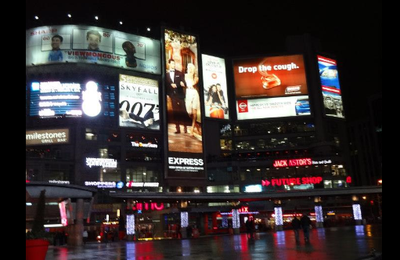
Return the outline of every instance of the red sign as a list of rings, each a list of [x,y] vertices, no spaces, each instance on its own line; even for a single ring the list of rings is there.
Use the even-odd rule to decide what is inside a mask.
[[[292,185],[312,184],[318,184],[322,182],[323,178],[318,176],[316,177],[311,177],[285,178],[273,179],[269,181],[270,180],[262,180],[262,186],[269,186],[269,185],[273,186]]]
[[[164,207],[163,203],[160,203],[159,205],[156,203],[135,203],[137,204],[132,206],[132,210],[136,210],[140,211],[147,210],[155,210],[160,211],[164,209]]]
[[[248,111],[248,101],[246,100],[238,100],[237,105],[238,103],[238,112],[241,113],[247,113]]]
[[[293,159],[285,160],[287,159],[281,160],[275,160],[273,166],[277,168],[280,167],[284,167],[301,166],[307,166],[312,165],[312,159],[310,158],[303,158],[301,159]]]
[[[249,212],[248,207],[246,206],[241,207],[238,211],[239,211],[239,213]]]

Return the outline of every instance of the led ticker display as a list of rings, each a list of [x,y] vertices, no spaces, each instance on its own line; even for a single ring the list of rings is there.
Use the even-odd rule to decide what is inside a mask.
[[[233,63],[236,99],[241,99],[265,97],[278,97],[309,94],[308,92],[305,67],[302,55],[289,55],[285,56],[279,56],[234,60]]]
[[[122,127],[126,127],[159,130],[160,128],[159,98],[159,90],[158,81],[150,79],[120,74],[119,79],[119,125]]]
[[[272,118],[281,117],[302,116],[309,115],[311,114],[308,95],[301,95],[299,96],[269,98],[247,99],[241,99],[236,101],[237,116],[238,120],[245,120],[255,119]]]
[[[83,113],[81,108],[82,104],[82,87],[80,83],[63,83],[59,81],[50,81],[46,82],[31,82],[30,109],[30,116],[51,117],[81,117]]]
[[[320,184],[323,180],[323,178],[319,176],[315,176],[317,177],[306,177],[286,178],[279,178],[268,180],[262,180],[262,186],[273,186],[292,185],[297,185],[316,184]]]
[[[343,105],[340,86],[336,60],[317,55],[318,59],[319,72],[321,84],[323,99],[325,115],[340,118],[344,118]]]
[[[36,81],[30,83],[30,101],[29,112],[30,116],[38,116],[42,118],[81,117],[95,117],[100,116],[111,117],[115,117],[115,87],[108,85],[102,85],[94,81],[87,81],[83,83],[78,82],[44,81],[40,82]]]

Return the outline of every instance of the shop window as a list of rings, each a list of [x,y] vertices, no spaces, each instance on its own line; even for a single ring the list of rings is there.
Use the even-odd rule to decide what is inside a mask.
[[[93,130],[89,128],[86,128],[85,131],[85,140],[92,141],[97,141],[98,134]]]
[[[232,140],[222,139],[220,139],[220,144],[221,150],[225,150],[230,151],[232,150]]]
[[[334,180],[333,183],[333,188],[343,188],[347,187],[347,183],[343,180]]]
[[[131,181],[136,182],[157,182],[158,180],[158,171],[153,170],[149,169],[146,167],[138,167],[136,168],[131,168],[126,170],[126,180],[127,182]]]
[[[108,135],[107,141],[110,142],[120,142],[121,140],[120,134],[116,132],[110,132]]]
[[[120,169],[116,168],[117,169],[104,168],[99,171],[101,171],[100,176],[100,181],[120,181],[121,179],[121,174]]]
[[[324,188],[332,188],[333,187],[332,182],[331,180],[324,180]]]
[[[46,181],[52,181],[56,180],[57,181],[68,180],[68,173],[66,171],[62,171],[52,170],[50,171],[45,173],[43,177],[43,180]]]

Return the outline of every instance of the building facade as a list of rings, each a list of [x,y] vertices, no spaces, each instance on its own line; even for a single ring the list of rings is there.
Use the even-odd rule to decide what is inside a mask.
[[[130,219],[134,216],[135,225],[132,232],[140,237],[178,237],[179,228],[194,227],[202,234],[230,232],[229,228],[241,228],[248,215],[258,215],[257,222],[265,228],[276,226],[275,207],[284,208],[286,220],[300,211],[316,217],[315,206],[323,205],[327,207],[322,217],[327,218],[332,214],[342,215],[345,219],[353,219],[351,206],[355,200],[352,192],[342,196],[328,191],[352,188],[352,176],[349,172],[349,150],[339,80],[340,71],[333,57],[320,53],[309,38],[300,48],[295,39],[289,40],[287,53],[241,58],[223,58],[202,54],[197,43],[197,36],[166,28],[163,39],[154,39],[100,27],[76,25],[33,27],[27,31],[26,97],[26,182],[49,182],[58,185],[78,185],[97,189],[89,222],[114,230],[110,220]],[[181,83],[183,87],[182,94],[176,91]]]

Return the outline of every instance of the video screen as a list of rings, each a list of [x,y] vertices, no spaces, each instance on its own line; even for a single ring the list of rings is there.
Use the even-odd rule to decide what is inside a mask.
[[[80,117],[96,117],[100,116],[111,117],[115,117],[115,86],[102,84],[91,80],[83,82],[72,82],[50,81],[35,81],[30,83],[30,97],[29,116],[37,116],[41,118],[57,118]]]
[[[213,56],[202,54],[202,63],[203,79],[204,93],[203,91],[204,99],[205,117],[211,118],[222,119],[229,119],[229,113],[228,90],[226,76],[226,72],[225,59]]]
[[[265,97],[278,97],[308,94],[308,90],[306,78],[306,72],[303,57],[303,55],[288,55],[284,56],[263,57],[250,59],[233,60],[234,78],[236,99],[262,98]]]
[[[324,107],[325,115],[340,118],[344,118],[344,112],[338,73],[336,60],[335,60],[318,55],[318,62],[320,79],[321,83],[321,87],[323,98]]]

